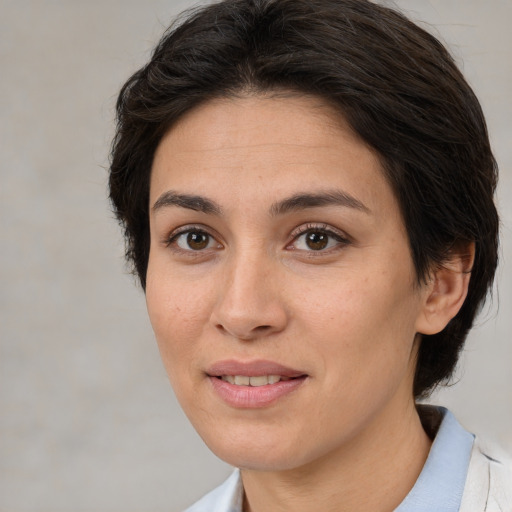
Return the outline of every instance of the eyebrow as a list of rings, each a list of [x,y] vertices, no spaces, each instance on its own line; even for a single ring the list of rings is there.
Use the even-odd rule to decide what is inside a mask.
[[[312,208],[332,205],[352,208],[367,213],[371,213],[370,209],[359,200],[347,193],[339,190],[330,191],[315,193],[299,193],[271,205],[270,212],[272,216],[282,215],[290,212]],[[199,195],[183,194],[172,191],[166,191],[157,200],[152,207],[152,211],[155,212],[165,207],[176,206],[196,211],[207,214],[211,214],[219,216],[222,214],[222,209],[217,203],[210,199]]]
[[[167,191],[159,197],[152,207],[152,211],[155,212],[165,207],[176,206],[196,211],[207,214],[221,215],[222,211],[221,207],[213,201],[202,196],[186,194],[181,194],[174,191]]]
[[[339,190],[330,191],[315,193],[299,193],[272,205],[270,211],[272,215],[280,215],[294,211],[331,205],[352,208],[367,213],[371,213],[370,209],[359,200],[347,193]]]

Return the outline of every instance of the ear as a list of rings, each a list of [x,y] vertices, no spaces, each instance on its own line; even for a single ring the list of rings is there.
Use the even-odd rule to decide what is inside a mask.
[[[476,246],[473,242],[459,244],[451,250],[445,262],[432,271],[429,282],[425,286],[424,301],[422,309],[416,323],[416,329],[418,333],[429,335],[436,334],[443,330],[452,318],[456,316],[462,306],[467,295]]]

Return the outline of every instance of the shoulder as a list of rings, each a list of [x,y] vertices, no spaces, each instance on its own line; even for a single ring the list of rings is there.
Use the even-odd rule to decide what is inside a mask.
[[[477,511],[494,512],[512,512],[512,457],[498,446],[486,440],[476,437],[473,447],[460,512],[473,512]]]
[[[207,494],[201,499],[183,512],[242,512],[243,494],[243,490],[239,470],[235,470],[225,482],[215,489]]]

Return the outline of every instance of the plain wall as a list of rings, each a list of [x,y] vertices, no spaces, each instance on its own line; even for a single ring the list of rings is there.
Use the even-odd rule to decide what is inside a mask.
[[[106,185],[108,145],[113,132],[113,106],[118,89],[131,72],[147,60],[150,50],[175,13],[190,5],[191,1],[151,0],[0,0],[0,285],[0,511],[31,512],[179,511],[222,480],[231,470],[207,451],[177,406],[161,364],[145,310],[144,296],[124,267],[122,237],[109,208]],[[482,102],[501,173],[498,201],[502,217],[502,251],[496,298],[471,335],[456,377],[461,382],[431,398],[434,402],[448,405],[469,430],[492,437],[512,449],[512,260],[512,111],[509,88],[512,81],[512,1],[503,0],[405,0],[396,2],[448,44]]]

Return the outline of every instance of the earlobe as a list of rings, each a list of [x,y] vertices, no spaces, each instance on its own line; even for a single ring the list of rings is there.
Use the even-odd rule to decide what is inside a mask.
[[[456,316],[462,306],[467,295],[475,253],[475,246],[473,242],[461,244],[456,248],[452,249],[449,256],[445,262],[432,272],[429,282],[425,286],[425,296],[422,310],[418,318],[416,328],[418,333],[429,335],[436,334],[443,330],[452,318]]]

